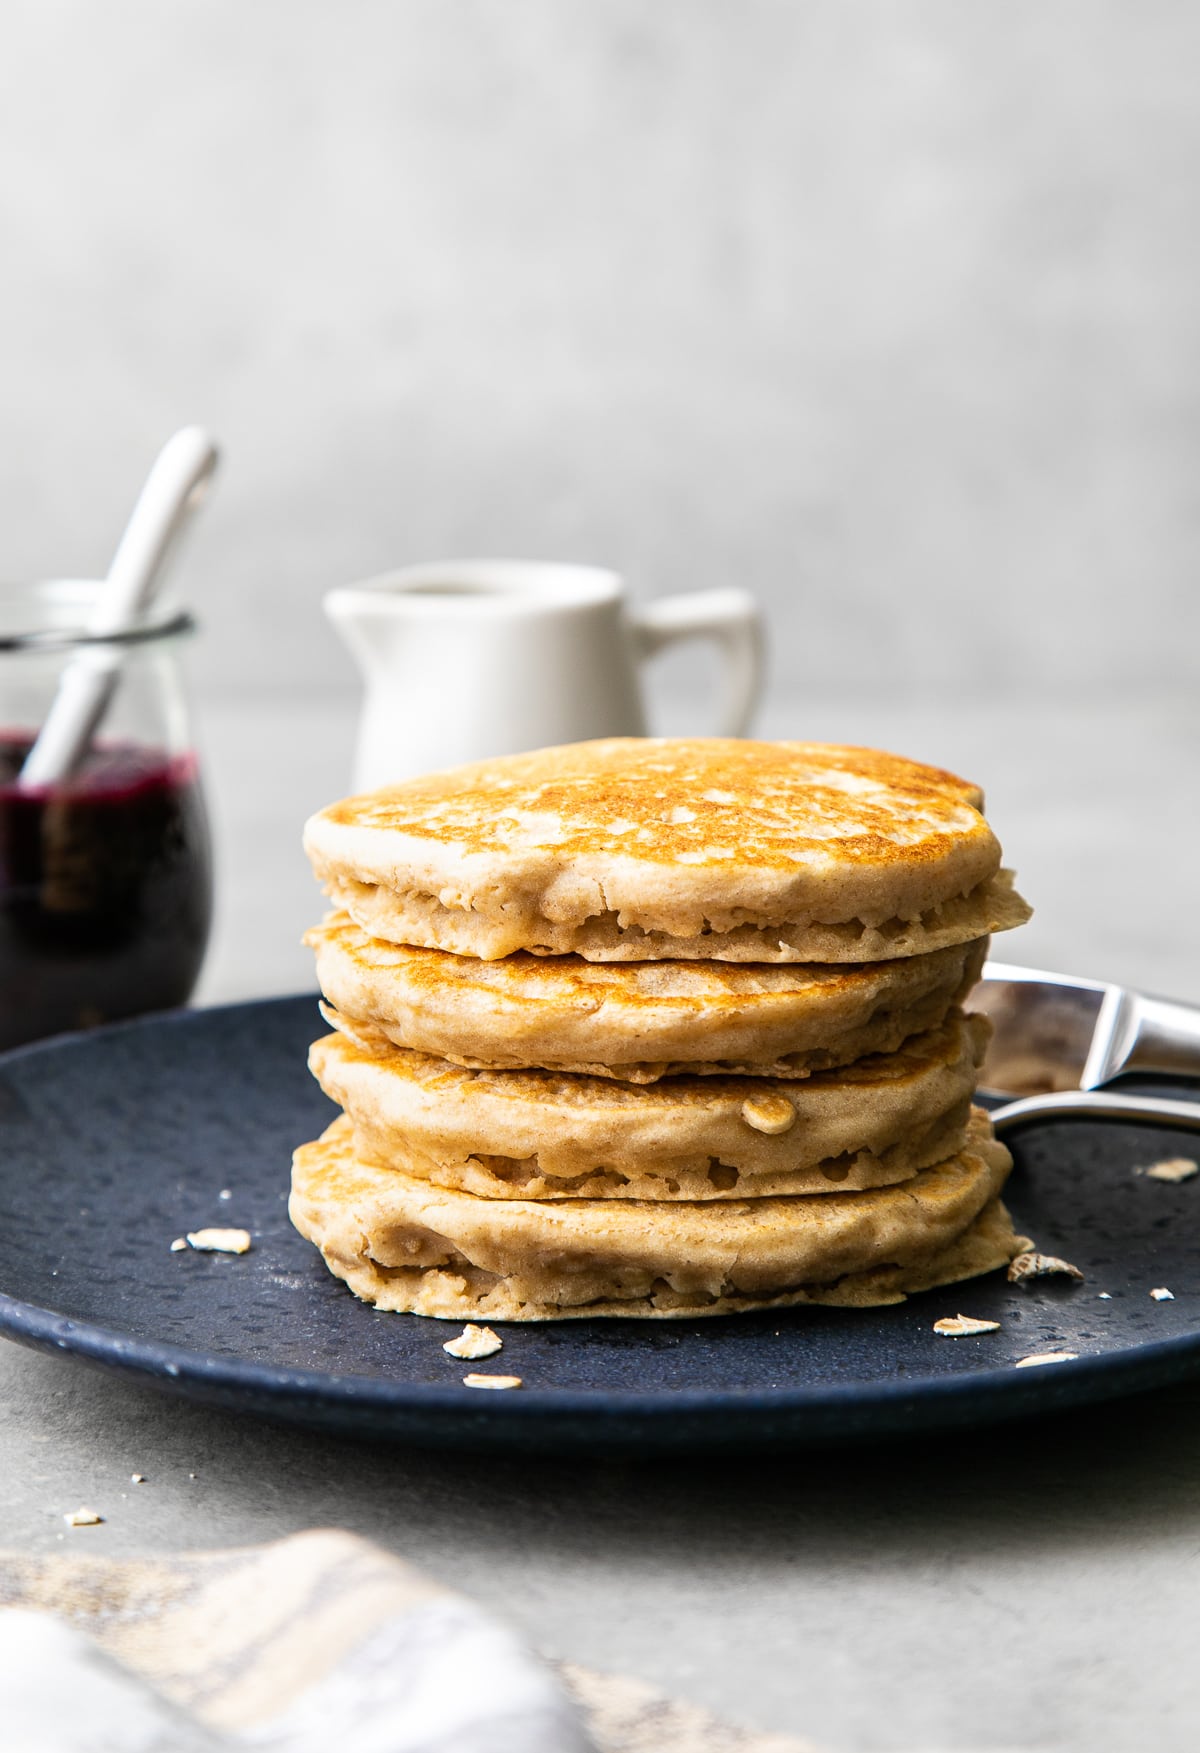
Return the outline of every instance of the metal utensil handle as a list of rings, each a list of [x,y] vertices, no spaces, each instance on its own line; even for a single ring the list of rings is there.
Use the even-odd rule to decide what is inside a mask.
[[[1105,994],[1081,1083],[1085,1089],[1096,1088],[1127,1069],[1200,1077],[1200,1009],[1180,1003],[1152,998],[1114,987]]]
[[[995,1131],[1000,1136],[1039,1121],[1073,1118],[1092,1118],[1155,1122],[1188,1130],[1200,1131],[1200,1104],[1166,1097],[1122,1095],[1108,1091],[1081,1091],[1058,1092],[1022,1098],[992,1110],[990,1117]]]

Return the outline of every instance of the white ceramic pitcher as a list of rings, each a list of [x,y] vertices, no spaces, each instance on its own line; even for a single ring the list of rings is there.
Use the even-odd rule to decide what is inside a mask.
[[[757,606],[748,593],[733,588],[678,595],[637,606],[627,603],[619,575],[590,567],[507,560],[464,560],[407,568],[326,594],[325,610],[364,672],[366,691],[352,778],[357,791],[468,761],[599,736],[645,734],[647,728],[639,671],[641,661],[677,641],[699,635],[718,641],[726,661],[725,697],[712,734],[744,735],[760,694],[763,634]]]

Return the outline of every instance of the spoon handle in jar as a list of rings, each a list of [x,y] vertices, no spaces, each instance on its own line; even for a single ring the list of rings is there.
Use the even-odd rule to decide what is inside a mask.
[[[206,432],[191,426],[176,433],[161,450],[140,493],[86,627],[86,639],[100,641],[116,639],[148,608],[156,593],[168,557],[193,509],[198,505],[218,460],[218,451]],[[83,649],[64,670],[44,723],[22,767],[18,783],[23,787],[45,787],[59,783],[70,775],[82,759],[108,707],[118,681],[121,658],[117,645],[100,643]]]

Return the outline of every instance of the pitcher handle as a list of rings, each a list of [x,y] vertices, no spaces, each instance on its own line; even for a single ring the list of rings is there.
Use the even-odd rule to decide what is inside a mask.
[[[679,640],[696,637],[710,638],[720,646],[725,656],[727,679],[722,720],[715,734],[734,737],[746,734],[759,701],[763,682],[764,646],[762,618],[757,603],[750,593],[734,587],[669,596],[628,609],[628,621],[636,654],[644,661]]]

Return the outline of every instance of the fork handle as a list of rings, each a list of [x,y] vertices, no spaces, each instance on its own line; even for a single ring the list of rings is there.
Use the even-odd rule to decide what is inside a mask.
[[[1141,1121],[1200,1131],[1200,1104],[1166,1097],[1123,1095],[1107,1091],[1078,1090],[1058,1092],[1022,1098],[992,1110],[990,1116],[994,1130],[1000,1137],[1027,1125],[1049,1120],[1074,1118]]]
[[[1096,1089],[1122,1072],[1135,1070],[1200,1077],[1200,1009],[1112,987],[1104,997],[1080,1085],[1085,1089]]]

